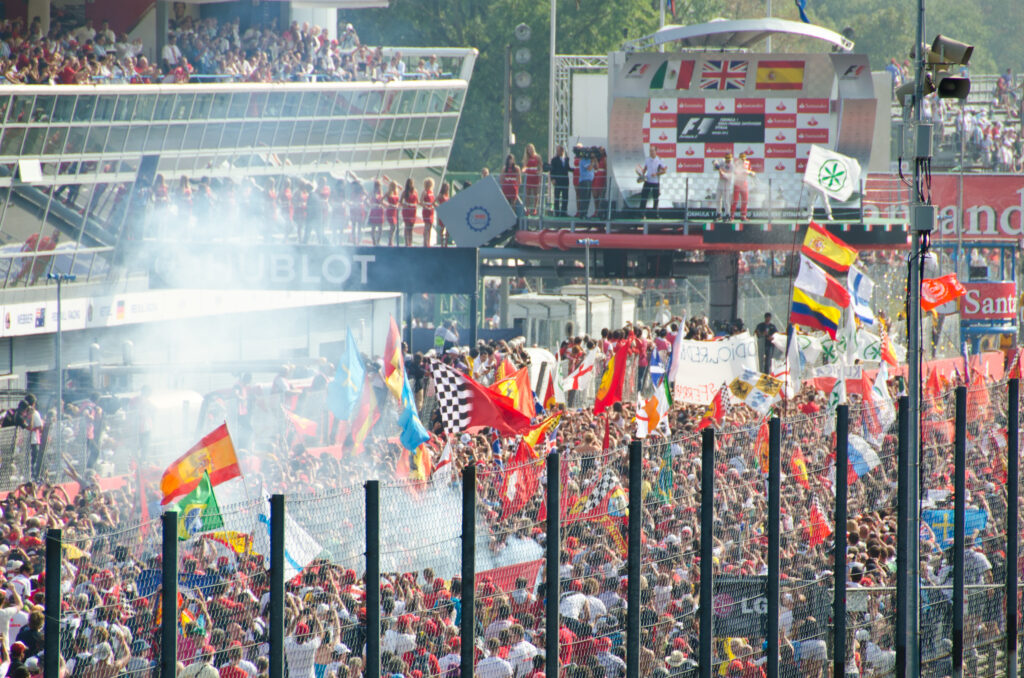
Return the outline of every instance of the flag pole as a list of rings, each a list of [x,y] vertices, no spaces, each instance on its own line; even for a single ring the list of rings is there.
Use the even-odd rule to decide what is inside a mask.
[[[245,476],[241,468],[241,464],[239,464],[239,478],[241,479],[247,504],[251,504],[252,502],[249,492]],[[224,422],[225,429],[228,431],[228,437],[232,442],[232,449],[234,449],[234,440],[231,438],[230,429],[226,420]],[[237,458],[237,450],[236,452],[236,460]],[[212,483],[211,488],[212,490]]]

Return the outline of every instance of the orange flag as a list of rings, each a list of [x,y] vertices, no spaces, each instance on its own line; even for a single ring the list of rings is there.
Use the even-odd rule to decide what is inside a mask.
[[[164,496],[160,504],[166,504],[175,499],[184,496],[197,487],[204,472],[209,472],[211,485],[214,486],[241,475],[240,469],[226,422],[202,439],[182,456],[170,464],[162,476],[160,486]]]

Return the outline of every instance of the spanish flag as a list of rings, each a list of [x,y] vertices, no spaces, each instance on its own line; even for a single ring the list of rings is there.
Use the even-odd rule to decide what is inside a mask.
[[[368,373],[365,377],[360,396],[349,420],[349,428],[352,439],[354,452],[358,453],[362,451],[364,442],[376,423],[380,415],[375,393],[371,385]]]
[[[758,62],[755,84],[755,88],[759,90],[799,90],[803,88],[804,70],[804,61],[782,61],[772,60]]]
[[[811,221],[806,232],[801,253],[820,264],[824,265],[843,273],[847,272],[857,258],[857,251],[847,245],[820,225]]]
[[[212,487],[241,475],[240,469],[226,422],[202,439],[182,456],[170,464],[162,476],[160,485],[163,495],[162,504],[166,504],[189,493],[198,486],[204,472],[209,472]]]
[[[556,429],[563,414],[559,412],[547,418],[540,423],[523,436],[523,440],[529,447],[533,454],[533,459],[539,456],[536,450],[537,445]]]
[[[628,351],[624,345],[616,351],[609,359],[598,387],[593,410],[595,414],[599,414],[616,402],[621,403]]]
[[[824,331],[834,340],[835,340],[841,313],[840,308],[827,301],[818,301],[798,288],[794,288],[790,319],[793,324]]]

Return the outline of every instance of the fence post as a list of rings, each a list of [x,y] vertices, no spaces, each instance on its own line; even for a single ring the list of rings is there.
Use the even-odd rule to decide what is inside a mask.
[[[545,593],[545,675],[554,677],[559,675],[559,656],[558,658],[560,621],[559,614],[560,590],[560,569],[559,565],[561,504],[560,499],[560,452],[551,452],[547,458],[547,507],[547,517],[545,551],[546,584]]]
[[[270,554],[269,649],[269,678],[284,678],[284,664],[285,598],[285,495],[275,494],[270,497]]]
[[[463,470],[462,535],[461,547],[462,551],[461,623],[460,672],[461,678],[472,678],[474,669],[475,599],[476,498],[476,466],[470,462]]]
[[[44,663],[44,676],[59,676],[60,650],[61,591],[62,535],[61,529],[49,528],[46,533],[45,554],[45,588]]]
[[[380,676],[380,577],[379,480],[368,480],[365,485],[365,505],[366,573],[365,577],[366,595],[366,667],[365,676],[375,678]]]
[[[704,429],[702,435],[701,493],[700,575],[699,632],[699,660],[700,678],[711,678],[713,674],[712,598],[713,594],[712,568],[713,552],[714,463],[715,451],[715,431],[709,427]]]
[[[626,676],[639,676],[640,640],[640,618],[641,562],[642,558],[641,541],[643,519],[642,484],[643,442],[635,439],[629,445],[629,475],[627,555],[627,595]]]
[[[769,419],[768,492],[768,572],[766,596],[768,609],[767,620],[767,678],[779,678],[779,614],[780,592],[780,560],[781,456],[781,433],[780,420],[776,415]]]
[[[895,645],[897,678],[907,678],[907,643],[909,631],[909,621],[907,611],[907,591],[908,581],[905,575],[910,547],[909,538],[919,538],[918,535],[907,536],[912,524],[910,514],[908,487],[909,482],[908,443],[910,421],[908,396],[901,396],[898,401],[897,432],[897,554],[896,564],[897,576],[896,631]]]
[[[966,448],[966,404],[967,388],[959,385],[955,391],[954,485],[954,533],[953,556],[953,591],[952,676],[958,677],[963,675],[964,633],[963,627],[965,526],[966,492],[965,484]]]
[[[835,486],[836,490],[834,544],[834,589],[833,612],[834,627],[833,650],[833,676],[842,677],[846,675],[846,629],[847,595],[846,577],[847,567],[847,519],[848,479],[847,474],[848,460],[849,409],[847,404],[842,404],[837,407],[836,416],[836,435]]]
[[[1019,379],[1013,378],[1008,382],[1007,443],[1007,507],[1007,563],[1011,562],[1019,550],[1019,518],[1018,513],[1019,489]],[[1017,678],[1018,624],[1018,567],[1005,567],[1006,633],[1006,665],[1008,678]]]
[[[160,664],[162,676],[176,676],[178,596],[178,511],[168,510],[162,514],[162,574],[161,641]]]

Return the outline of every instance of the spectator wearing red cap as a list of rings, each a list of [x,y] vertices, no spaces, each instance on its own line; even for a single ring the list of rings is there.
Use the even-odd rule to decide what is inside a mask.
[[[620,678],[626,674],[626,665],[623,659],[612,652],[612,648],[613,644],[611,639],[606,636],[595,639],[594,645],[596,650],[596,660],[604,670],[604,678]]]
[[[316,651],[321,646],[323,631],[321,622],[313,612],[300,609],[300,604],[295,596],[289,595],[288,599],[291,610],[291,618],[284,642],[284,652],[290,678],[314,678],[314,667]]]
[[[16,641],[16,642],[12,644],[9,650],[10,662],[8,669],[8,675],[14,675],[15,671],[20,667],[24,667],[26,648],[24,643]]]

